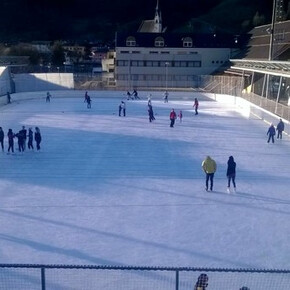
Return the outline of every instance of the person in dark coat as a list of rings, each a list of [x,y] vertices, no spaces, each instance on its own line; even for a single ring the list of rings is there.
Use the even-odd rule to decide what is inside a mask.
[[[172,127],[173,129],[175,121],[176,117],[176,114],[173,108],[170,113],[170,127]]]
[[[27,132],[26,128],[24,127],[26,126],[22,126],[22,130],[20,131],[22,135],[23,139],[22,148],[23,146],[23,152],[25,150],[26,146]]]
[[[272,138],[272,143],[274,143],[275,129],[274,125],[272,123],[267,132],[267,135],[269,135],[267,143],[269,143]]]
[[[29,128],[28,135],[28,149],[32,149],[32,150],[34,149],[33,144],[33,133],[32,128]]]
[[[37,127],[35,127],[35,131],[34,138],[36,142],[36,146],[37,150],[40,150],[40,144],[42,139],[40,131],[41,130]]]
[[[284,130],[284,121],[283,123],[282,119],[280,119],[279,123],[278,123],[276,128],[277,132],[277,139],[280,139],[278,138],[282,139],[282,133]]]
[[[199,103],[197,98],[195,98],[193,106],[195,109],[195,115],[198,115],[198,111]]]
[[[228,185],[227,190],[229,194],[230,192],[230,185],[231,181],[232,181],[234,188],[234,192],[236,192],[236,185],[235,181],[236,171],[236,162],[234,160],[233,156],[230,156],[228,161],[227,164],[227,173],[226,173],[228,180]]]
[[[204,273],[203,273],[201,274],[200,274],[194,288],[194,290],[205,290],[207,288],[208,284],[208,275]]]
[[[50,102],[50,100],[51,96],[49,92],[47,92],[46,101],[46,102]]]
[[[155,120],[153,109],[152,105],[148,105],[148,112],[149,118],[149,122],[153,122],[151,121]]]
[[[3,153],[4,151],[4,132],[1,126],[0,129],[0,142]]]
[[[23,131],[21,130],[16,134],[14,135],[17,137],[18,141],[18,148],[19,152],[24,152],[24,138]]]
[[[168,103],[168,99],[169,93],[166,91],[164,94],[164,103]]]
[[[90,109],[91,107],[91,102],[92,102],[90,97],[91,96],[87,95],[87,108]]]
[[[132,94],[135,100],[138,99],[140,99],[139,95],[138,97],[138,93],[135,89]]]
[[[12,153],[14,153],[14,139],[15,135],[12,130],[13,129],[9,129],[7,134],[8,140],[8,153],[9,153],[11,149]]]

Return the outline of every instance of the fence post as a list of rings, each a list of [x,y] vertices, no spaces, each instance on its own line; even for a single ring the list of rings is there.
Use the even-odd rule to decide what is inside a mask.
[[[176,270],[176,285],[175,290],[179,290],[179,272],[180,271]]]
[[[45,290],[46,289],[45,276],[45,268],[42,267],[41,270],[41,290]]]

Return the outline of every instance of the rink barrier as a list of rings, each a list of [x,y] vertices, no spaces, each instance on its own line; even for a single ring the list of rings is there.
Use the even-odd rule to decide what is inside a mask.
[[[250,290],[271,290],[275,289],[284,290],[290,289],[290,270],[242,268],[215,268],[193,267],[172,267],[128,266],[94,265],[59,265],[37,264],[0,264],[0,288],[3,289],[23,290],[27,289],[32,290],[36,289],[47,290],[52,289],[56,290],[69,289],[92,290],[100,289],[111,290],[133,290],[137,289],[160,290],[170,289],[174,290],[192,290],[200,274],[203,273],[207,274],[209,278],[209,289],[223,290],[238,289],[246,286]],[[29,272],[36,269],[35,273]],[[85,270],[82,274],[79,271]],[[22,271],[17,272],[18,268]],[[73,273],[68,271],[73,270]]]

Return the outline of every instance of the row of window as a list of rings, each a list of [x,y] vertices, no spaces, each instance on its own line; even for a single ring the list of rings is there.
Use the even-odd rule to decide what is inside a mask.
[[[117,60],[116,65],[120,67],[126,67],[130,66],[141,67],[186,67],[201,67],[201,61],[169,61],[171,62],[163,61],[148,61],[134,60],[128,61],[130,60]]]
[[[198,52],[196,51],[189,51],[191,52],[183,51],[179,51],[176,54],[174,51],[174,54],[180,55],[193,54],[198,54]],[[170,54],[170,51],[159,51],[153,50],[155,51],[149,51],[149,54]],[[120,54],[128,54],[131,52],[128,50],[122,50],[121,49]],[[141,51],[133,50],[135,51],[131,51],[132,54],[141,54]]]
[[[154,46],[157,47],[164,47],[165,45],[165,41],[163,37],[159,36],[155,38],[154,42]],[[186,37],[182,39],[183,47],[187,47],[189,48],[193,46],[193,42],[191,37]],[[126,40],[126,46],[128,46],[132,47],[136,46],[136,41],[135,37],[131,36],[128,36]]]
[[[124,74],[117,74],[116,76],[116,80],[123,81],[129,81],[129,79],[132,81],[170,81],[168,82],[177,81],[193,81],[197,78],[196,77],[195,75],[167,75],[167,77],[164,75],[150,74],[146,75],[142,74],[130,74],[132,75]]]

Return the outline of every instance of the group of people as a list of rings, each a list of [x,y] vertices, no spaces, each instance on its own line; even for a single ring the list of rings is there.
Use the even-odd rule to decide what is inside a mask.
[[[136,100],[141,98],[138,96],[138,94],[137,90],[134,89],[132,93],[131,94],[128,90],[127,92],[126,96],[127,94],[127,100]]]
[[[8,142],[8,153],[14,153],[14,139],[17,138],[17,140],[18,148],[19,152],[24,152],[26,149],[26,144],[28,148],[30,150],[34,150],[33,141],[37,142],[36,143],[36,147],[37,151],[40,150],[40,144],[42,139],[39,127],[35,127],[35,132],[33,132],[31,127],[27,132],[25,125],[21,127],[23,128],[16,133],[14,133],[12,129],[9,129],[7,134]],[[0,129],[0,143],[2,151],[3,153],[4,151],[4,140],[5,134],[1,126]]]
[[[214,159],[213,159],[209,156],[208,155],[202,163],[202,168],[206,175],[206,183],[205,190],[208,191],[208,190],[213,191],[213,185],[214,175],[217,169],[217,165]],[[228,180],[227,187],[227,192],[230,193],[230,188],[232,182],[233,185],[233,189],[235,193],[236,191],[236,184],[235,180],[236,174],[236,163],[234,160],[233,156],[230,156],[227,163],[227,170],[226,175]]]
[[[277,130],[277,139],[282,139],[282,134],[284,130],[284,123],[281,118],[279,122],[277,125],[276,130],[275,128],[273,124],[272,123],[268,129],[267,133],[268,137],[267,143],[271,142],[269,141],[271,140],[273,144],[275,142],[274,139],[275,134],[276,136],[276,132]]]

